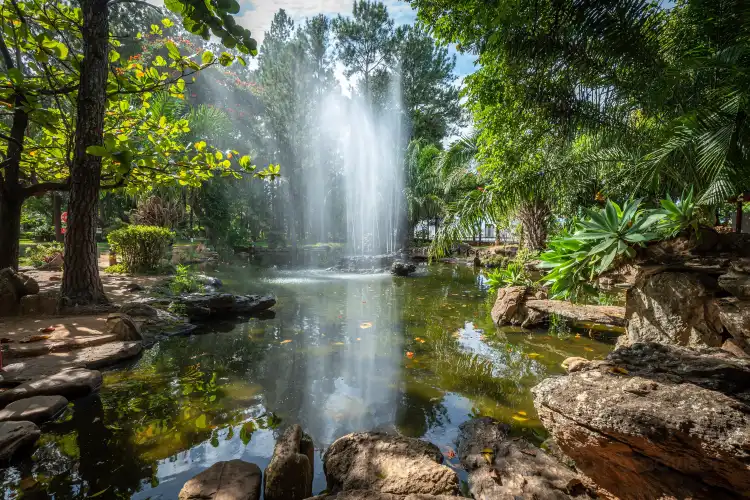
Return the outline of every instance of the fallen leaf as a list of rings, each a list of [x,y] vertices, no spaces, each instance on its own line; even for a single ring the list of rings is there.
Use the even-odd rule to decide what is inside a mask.
[[[363,329],[367,329],[372,327],[374,325],[370,322],[363,322],[360,324],[360,328]]]
[[[281,345],[289,343],[293,342],[292,341],[291,339],[288,339],[280,342]]]
[[[581,335],[580,334],[576,334],[575,337],[576,339],[580,339],[581,337]]]
[[[39,332],[44,333],[49,333],[55,331],[56,328],[53,326],[49,326],[42,328],[38,329]]]
[[[336,342],[332,345],[340,346],[341,345],[345,345],[345,343],[343,342]]]
[[[414,357],[414,353],[412,352],[406,352],[406,357],[410,359],[413,359]]]
[[[530,358],[542,357],[541,356],[541,355],[537,353],[533,352],[526,355]]]
[[[21,343],[30,343],[49,339],[52,336],[48,335],[34,335],[32,336],[24,339],[19,342]]]
[[[453,449],[449,448],[448,448],[444,451],[444,455],[448,458],[451,459],[455,457],[456,455],[455,451]]]
[[[420,337],[416,337],[414,340],[421,343],[425,343],[425,340]]]
[[[513,415],[512,418],[517,421],[522,422],[528,421],[529,420],[528,418],[516,415]]]
[[[526,416],[528,414],[524,411],[519,411],[516,413],[522,416]]]
[[[594,351],[593,349],[588,347],[584,347],[584,350],[589,352],[593,352]]]

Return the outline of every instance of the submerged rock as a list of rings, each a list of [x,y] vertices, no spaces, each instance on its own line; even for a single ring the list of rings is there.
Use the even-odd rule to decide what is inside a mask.
[[[41,434],[40,430],[34,423],[26,421],[9,421],[7,422],[0,422],[0,463],[6,463],[11,460],[16,453],[21,449],[30,447],[37,441]]]
[[[563,452],[575,462],[577,468],[606,490],[623,499],[635,499],[668,497],[705,499],[746,497],[750,495],[750,361],[736,358],[717,349],[700,352],[656,343],[642,343],[613,351],[604,361],[594,362],[567,376],[547,378],[534,388],[535,405],[541,420]]]
[[[391,274],[404,277],[408,276],[416,271],[416,265],[399,260],[393,262],[391,266]]]
[[[442,464],[442,454],[435,445],[422,440],[376,432],[349,434],[338,439],[325,451],[324,460],[328,490],[333,493],[363,490],[404,496],[409,495],[458,495],[458,479],[454,471]]]
[[[68,401],[65,397],[57,395],[51,395],[49,396],[35,396],[18,400],[7,405],[0,413],[0,421],[29,421],[37,423],[44,422],[51,419],[55,416],[67,406]]]
[[[465,422],[459,427],[458,454],[462,465],[468,474],[468,486],[473,498],[477,500],[512,500],[518,498],[549,499],[592,498],[582,480],[571,470],[561,464],[555,459],[521,438],[509,439],[510,427],[488,417],[482,417]]]
[[[173,302],[184,308],[185,314],[191,319],[202,319],[242,314],[252,314],[267,310],[276,304],[275,298],[268,296],[250,295],[244,296],[225,293],[207,293],[205,294],[189,294],[174,298]]]
[[[257,465],[240,460],[218,462],[185,483],[178,496],[179,500],[259,500],[261,492],[261,471]]]
[[[304,433],[299,425],[295,424],[286,430],[276,444],[271,461],[265,471],[264,500],[302,500],[312,495],[312,489],[314,454],[314,448],[311,438]]]
[[[85,396],[99,390],[102,383],[102,374],[98,371],[78,368],[66,370],[37,380],[24,383],[0,393],[0,405],[6,405],[14,401],[35,396],[46,395],[60,395],[70,399]]]

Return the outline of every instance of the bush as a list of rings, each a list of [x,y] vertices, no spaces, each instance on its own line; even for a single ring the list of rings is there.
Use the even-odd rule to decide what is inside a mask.
[[[27,248],[26,251],[26,256],[30,261],[33,266],[38,267],[50,262],[57,254],[62,255],[64,248],[63,243],[53,242],[51,243],[44,243],[35,245]]]
[[[104,269],[105,272],[113,274],[127,274],[128,272],[124,264],[119,263],[108,267]]]
[[[32,236],[35,241],[52,241],[55,236],[54,227],[45,224],[34,227],[31,232]]]
[[[177,265],[176,271],[175,275],[170,284],[170,289],[174,294],[189,293],[201,291],[203,287],[201,283],[193,274],[187,266],[183,265]]]
[[[132,225],[111,232],[107,238],[112,250],[120,256],[125,269],[130,273],[153,273],[159,269],[160,262],[173,240],[173,233],[166,228],[155,226],[144,226]]]

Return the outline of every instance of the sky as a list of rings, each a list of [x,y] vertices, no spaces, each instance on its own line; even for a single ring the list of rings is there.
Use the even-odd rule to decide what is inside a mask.
[[[238,23],[251,31],[253,36],[261,44],[263,37],[263,33],[269,28],[274,15],[279,9],[285,9],[287,13],[295,22],[299,22],[307,18],[321,13],[333,17],[337,15],[350,16],[353,9],[354,0],[240,0],[241,10],[237,18]],[[382,0],[397,25],[412,24],[416,23],[416,13],[409,4],[401,0]],[[459,80],[474,71],[474,60],[473,56],[458,54],[452,46],[449,50],[458,57],[455,72]]]

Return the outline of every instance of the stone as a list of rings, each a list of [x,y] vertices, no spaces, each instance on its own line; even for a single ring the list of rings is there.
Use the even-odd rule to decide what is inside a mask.
[[[255,464],[236,459],[234,460],[217,462],[185,483],[178,496],[178,500],[259,500],[261,492],[261,469]]]
[[[723,289],[736,297],[744,299],[750,299],[750,274],[737,272],[734,268],[727,273],[718,277],[718,285]]]
[[[18,314],[19,308],[19,285],[14,271],[10,268],[0,269],[0,316],[13,316]]]
[[[7,405],[4,409],[0,411],[0,421],[30,421],[36,423],[41,423],[52,419],[67,406],[68,401],[65,397],[57,395],[51,395],[49,396],[35,396],[18,400]]]
[[[420,494],[398,495],[367,490],[350,490],[331,495],[326,494],[313,497],[307,500],[454,500],[458,497],[451,495],[430,495]]]
[[[39,293],[40,289],[39,285],[35,279],[27,275],[22,273],[18,273],[17,277],[18,276],[22,282],[22,290],[21,296],[31,295]]]
[[[99,371],[84,369],[70,369],[36,380],[24,383],[0,393],[0,405],[6,405],[15,401],[35,396],[52,395],[60,395],[70,400],[90,394],[99,390],[102,383],[102,376]]]
[[[62,270],[64,263],[64,259],[62,254],[58,253],[49,261],[42,266],[41,265],[41,269],[48,270],[58,270],[56,271]]]
[[[623,345],[641,342],[656,342],[693,348],[720,347],[723,343],[722,333],[723,329],[719,315],[719,309],[714,302],[712,286],[696,274],[681,272],[664,272],[658,274],[647,276],[637,282],[626,294],[626,309],[627,335],[617,340]]]
[[[139,341],[143,338],[141,334],[140,329],[129,315],[122,313],[112,313],[107,317],[106,328],[108,333],[116,335],[117,339],[121,341]]]
[[[603,363],[593,364],[567,376],[547,378],[533,389],[535,407],[541,420],[563,452],[575,462],[577,469],[613,495],[624,499],[669,497],[702,499],[747,497],[750,493],[750,360],[737,358],[718,349],[700,351],[656,343],[642,343],[614,350]]]
[[[716,301],[716,305],[719,311],[719,316],[721,323],[732,336],[733,338],[741,343],[750,343],[750,301],[732,297],[728,298],[723,298]]]
[[[522,438],[509,439],[510,426],[500,423],[489,417],[482,417],[465,422],[459,426],[458,453],[461,464],[468,474],[468,483],[469,491],[474,499],[479,500],[513,499],[520,498],[547,499],[592,498],[580,477],[555,459]]]
[[[458,476],[453,470],[442,464],[442,454],[436,446],[423,440],[377,432],[349,434],[338,439],[328,448],[324,455],[324,462],[328,491],[335,493],[340,491],[365,490],[404,496],[412,494],[435,495],[458,495]]]
[[[560,365],[569,373],[577,372],[590,365],[593,361],[585,358],[577,357],[569,357],[564,360]]]
[[[497,298],[491,312],[492,321],[498,326],[511,325],[529,327],[543,323],[547,320],[547,315],[535,310],[531,310],[526,307],[526,301],[530,294],[532,293],[528,287],[522,286],[516,286],[512,287],[499,288]]]
[[[0,422],[0,463],[7,463],[22,449],[29,448],[39,439],[41,432],[37,425],[31,422],[25,421],[9,421],[7,422]]]
[[[104,344],[70,350],[61,354],[55,353],[17,360],[5,366],[2,375],[3,381],[7,383],[22,383],[48,377],[73,368],[85,368],[91,370],[113,365],[139,355],[143,348],[142,343],[138,341],[129,342],[125,341],[111,341]],[[0,393],[0,398],[4,393]]]
[[[274,306],[276,302],[275,298],[268,296],[249,295],[245,296],[222,293],[196,293],[181,296],[174,299],[176,303],[184,306],[185,314],[192,319],[204,319],[210,317],[223,317],[240,314],[252,314],[264,311]]]
[[[735,339],[728,339],[724,341],[721,349],[737,357],[746,357],[750,356],[750,346]]]
[[[127,291],[132,292],[143,291],[145,287],[137,283],[133,282],[125,285],[124,287]]]
[[[131,302],[126,304],[125,304],[120,308],[120,312],[127,315],[131,317],[135,317],[154,318],[158,316],[158,310],[154,307],[146,303],[140,302]]]
[[[56,290],[45,290],[36,294],[24,296],[20,301],[20,314],[24,316],[48,316],[57,314],[59,298],[59,292]]]
[[[392,263],[391,268],[391,274],[398,276],[405,277],[416,271],[416,265],[399,260],[397,260]]]
[[[556,300],[541,300],[528,298],[525,303],[526,309],[532,309],[546,315],[553,314],[573,321],[625,327],[625,308],[617,306],[585,305],[571,303],[566,301]]]
[[[312,495],[312,488],[314,457],[314,449],[311,438],[303,433],[302,428],[296,424],[287,429],[277,442],[270,462],[265,471],[264,500],[302,500]]]

